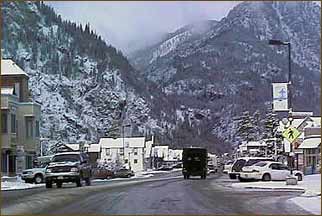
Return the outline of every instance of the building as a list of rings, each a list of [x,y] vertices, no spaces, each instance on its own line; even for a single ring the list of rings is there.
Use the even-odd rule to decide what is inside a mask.
[[[128,137],[124,138],[101,138],[99,142],[101,149],[101,156],[100,160],[105,162],[109,162],[118,164],[122,164],[126,167],[134,171],[135,172],[144,170],[144,159],[145,137]]]
[[[84,147],[84,151],[87,152],[88,155],[90,160],[90,164],[94,165],[95,166],[96,166],[101,157],[101,148],[99,144],[85,144]]]
[[[41,110],[40,104],[32,101],[28,87],[28,83],[29,77],[16,63],[11,60],[1,60],[1,133],[2,131],[1,140],[2,145],[1,154],[1,171],[3,175],[15,175],[25,169],[32,168],[34,158],[40,151],[40,132]]]
[[[239,157],[250,156],[267,156],[267,146],[266,142],[262,141],[248,141],[250,142],[246,142],[240,145],[239,146],[238,151]]]
[[[321,165],[321,136],[311,136],[305,138],[299,147],[299,149],[303,150],[303,166],[302,171],[303,169],[304,174],[313,174],[320,173]]]

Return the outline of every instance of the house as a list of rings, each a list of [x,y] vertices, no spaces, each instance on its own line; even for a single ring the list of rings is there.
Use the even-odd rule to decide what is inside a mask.
[[[153,160],[153,149],[154,137],[152,137],[152,140],[148,141],[145,142],[144,157],[144,170],[148,169],[152,169],[153,165],[152,166]]]
[[[28,74],[21,69],[16,63],[9,59],[1,60],[1,141],[2,145],[1,152],[1,171],[3,175],[15,175],[22,172],[23,169],[32,168],[35,156],[40,153],[40,132],[41,110],[41,105],[31,100],[28,82],[29,78]]]
[[[134,171],[135,172],[144,170],[144,157],[145,137],[127,137],[123,138],[101,138],[99,142],[101,149],[101,156],[100,160],[102,161],[111,162],[119,164],[123,164],[126,167]]]
[[[304,174],[311,174],[320,173],[321,165],[321,135],[316,136],[312,135],[310,136],[305,137],[303,141],[299,147],[299,149],[303,150],[303,169]]]

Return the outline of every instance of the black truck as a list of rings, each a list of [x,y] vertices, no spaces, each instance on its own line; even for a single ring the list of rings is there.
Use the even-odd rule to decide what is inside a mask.
[[[200,148],[192,147],[190,148],[185,148],[184,147],[182,156],[183,166],[182,172],[184,176],[184,179],[189,179],[190,176],[201,176],[201,179],[206,179],[207,173],[207,149],[203,148]]]

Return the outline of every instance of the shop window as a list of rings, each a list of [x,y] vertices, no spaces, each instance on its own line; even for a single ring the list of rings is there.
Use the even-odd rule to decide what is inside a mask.
[[[110,149],[106,149],[106,156],[109,156],[111,152]]]
[[[137,164],[138,162],[138,160],[136,159],[134,159],[134,164]]]
[[[26,156],[25,160],[26,158],[26,169],[31,169],[32,167],[32,156]]]
[[[120,148],[120,155],[124,155],[124,149],[122,148]]]
[[[134,150],[134,155],[138,155],[138,148],[135,147]]]

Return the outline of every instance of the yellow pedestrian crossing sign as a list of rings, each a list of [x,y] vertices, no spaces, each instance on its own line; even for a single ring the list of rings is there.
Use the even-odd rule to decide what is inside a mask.
[[[292,143],[300,136],[301,132],[295,128],[294,127],[290,127],[288,128],[282,133],[283,137],[287,139],[290,143]]]

